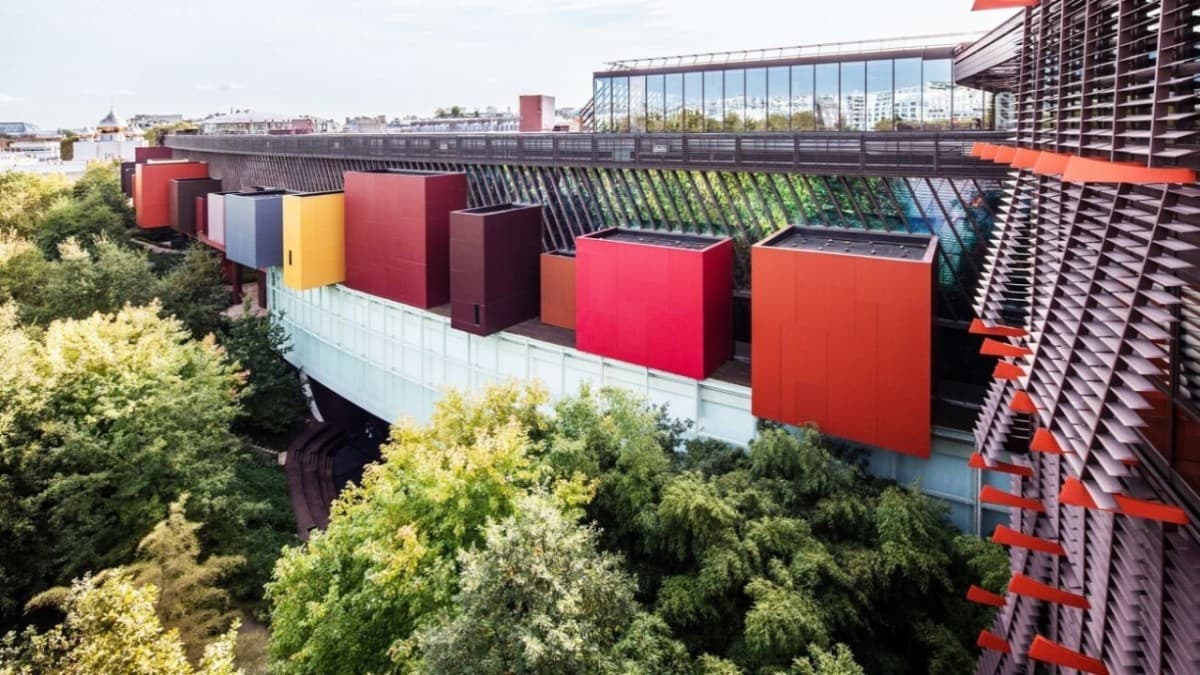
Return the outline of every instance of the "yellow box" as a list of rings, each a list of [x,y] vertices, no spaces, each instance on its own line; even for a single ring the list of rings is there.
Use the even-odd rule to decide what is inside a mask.
[[[292,289],[305,290],[345,281],[344,196],[342,191],[286,194],[282,199],[283,235],[283,283]]]

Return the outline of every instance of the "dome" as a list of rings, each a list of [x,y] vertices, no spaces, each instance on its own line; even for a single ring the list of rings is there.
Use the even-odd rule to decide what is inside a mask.
[[[126,122],[117,116],[111,107],[109,113],[97,123],[97,129],[114,128],[126,128]]]

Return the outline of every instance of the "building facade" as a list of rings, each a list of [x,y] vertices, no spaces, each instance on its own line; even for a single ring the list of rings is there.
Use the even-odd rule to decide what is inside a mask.
[[[229,190],[265,185],[300,191],[353,190],[343,177],[354,173],[451,174],[462,177],[469,209],[519,202],[543,206],[542,250],[565,260],[581,252],[575,241],[616,226],[637,246],[639,229],[668,234],[684,250],[690,238],[722,237],[732,249],[730,278],[642,250],[614,254],[609,263],[575,262],[575,330],[601,313],[637,306],[640,315],[598,346],[566,327],[533,319],[482,337],[455,328],[449,307],[416,307],[336,283],[302,290],[290,287],[278,268],[266,269],[269,299],[297,348],[289,357],[310,376],[382,418],[427,417],[442,386],[473,387],[503,378],[541,379],[558,395],[589,382],[628,386],[696,423],[696,432],[741,444],[750,439],[758,415],[787,423],[814,422],[863,447],[872,472],[912,484],[945,501],[956,524],[1010,547],[1011,580],[1000,595],[972,587],[966,598],[998,608],[995,626],[979,635],[979,673],[1200,673],[1199,447],[1196,442],[1200,261],[1200,148],[1195,127],[1199,0],[976,0],[976,6],[1024,8],[989,34],[922,45],[903,42],[622,62],[594,75],[593,134],[440,133],[168,138],[176,156],[204,162]],[[717,369],[688,377],[642,358],[638,349],[661,354],[663,327],[647,297],[696,287],[731,296],[732,351]],[[646,288],[633,304],[594,291],[592,276],[580,283],[581,270],[627,270],[628,282]],[[666,323],[704,327],[717,304]],[[898,406],[919,426],[894,424]],[[755,363],[771,384],[755,383]]]

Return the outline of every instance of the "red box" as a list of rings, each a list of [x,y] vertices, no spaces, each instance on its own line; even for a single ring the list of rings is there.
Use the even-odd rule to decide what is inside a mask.
[[[170,211],[170,180],[185,178],[204,178],[208,176],[208,163],[182,160],[170,160],[168,161],[151,161],[136,165],[134,184],[134,199],[136,214],[136,223],[139,228],[147,229],[170,226],[171,222]]]
[[[795,425],[813,423],[829,435],[928,459],[931,439],[931,368],[934,259],[937,243],[935,237],[825,228],[793,227],[752,246],[752,357],[751,361],[752,411],[755,416]]]
[[[344,173],[346,287],[422,308],[435,307],[449,302],[449,220],[450,212],[465,209],[467,205],[467,177],[465,173],[435,172],[399,170]]]
[[[698,379],[703,379],[732,356],[732,308],[733,240],[675,233],[612,228],[576,238],[576,348],[584,351]]]
[[[202,196],[196,196],[194,199],[194,208],[197,239],[206,243],[207,237],[207,195]]]
[[[555,123],[555,97],[540,95],[520,95],[519,100],[519,132],[528,132],[552,131]]]

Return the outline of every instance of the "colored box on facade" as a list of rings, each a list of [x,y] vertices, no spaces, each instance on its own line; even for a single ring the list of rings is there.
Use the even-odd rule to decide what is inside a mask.
[[[222,185],[220,179],[210,178],[187,178],[170,180],[169,203],[170,226],[176,231],[191,236],[196,235],[197,225],[195,218],[195,199],[213,192],[220,191]]]
[[[576,238],[576,343],[579,350],[698,379],[705,378],[732,356],[732,298],[733,240],[684,234],[612,228]]]
[[[194,197],[194,217],[196,225],[196,238],[202,242],[206,242],[207,238],[207,195]]]
[[[935,237],[825,228],[791,227],[751,247],[752,298],[752,411],[755,416],[793,425],[814,423],[826,434],[927,459],[931,452],[931,367]]]
[[[133,194],[134,177],[136,170],[136,162],[122,162],[120,166],[120,180],[122,193],[127,197],[132,198]]]
[[[284,259],[283,264],[283,283],[293,289],[306,290],[344,281],[345,276],[344,231],[344,196],[342,191],[287,194],[282,197]]]
[[[574,253],[569,251],[556,251],[540,254],[540,297],[541,301],[540,314],[541,321],[548,325],[574,330],[576,325],[576,263]]]
[[[519,100],[519,132],[530,132],[549,131],[553,130],[555,121],[555,98],[551,96],[537,95],[520,95]]]
[[[240,264],[258,269],[282,265],[283,258],[282,204],[283,191],[258,192],[227,194],[223,196],[225,247],[226,258]]]
[[[452,212],[449,221],[450,245],[450,294],[452,327],[479,335],[489,335],[536,316],[539,310],[539,258],[541,251],[542,209],[540,205],[502,204]]]
[[[171,225],[170,192],[170,181],[177,179],[209,177],[207,163],[182,160],[152,161],[136,165],[134,181],[134,197],[137,227],[145,229],[167,227]]]
[[[172,149],[165,146],[144,146],[135,148],[135,163],[144,163],[151,160],[169,160],[173,158]]]
[[[449,213],[467,208],[467,177],[465,173],[393,170],[344,173],[346,287],[425,309],[449,302]]]

